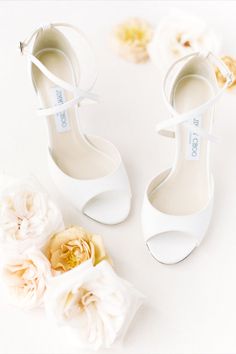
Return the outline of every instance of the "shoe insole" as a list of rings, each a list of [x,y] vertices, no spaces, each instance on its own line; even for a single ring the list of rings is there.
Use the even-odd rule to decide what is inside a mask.
[[[86,140],[79,128],[78,120],[80,119],[77,107],[72,107],[64,111],[47,117],[50,147],[54,158],[60,168],[67,174],[72,177],[79,179],[90,179],[102,177],[110,173],[114,170],[114,161],[105,153],[99,150]],[[34,79],[39,94],[42,107],[45,108],[60,104],[74,98],[73,93],[67,91],[57,86],[43,75],[39,69],[34,66]],[[76,86],[75,77],[72,66],[68,58],[59,50],[48,48],[39,53],[37,57],[52,73],[72,85]]]
[[[208,146],[209,142],[198,134],[182,123],[177,128],[176,132],[177,146],[177,154],[174,167],[167,179],[152,192],[151,197],[152,204],[158,209],[166,214],[179,215],[186,215],[196,212],[206,205],[209,197],[208,154]],[[180,113],[184,113],[202,104],[211,98],[213,94],[213,89],[206,79],[197,75],[187,75],[178,81],[174,90],[173,103],[175,110]],[[194,124],[208,133],[211,127],[212,111],[209,110],[201,116],[197,116],[192,119],[191,124]]]

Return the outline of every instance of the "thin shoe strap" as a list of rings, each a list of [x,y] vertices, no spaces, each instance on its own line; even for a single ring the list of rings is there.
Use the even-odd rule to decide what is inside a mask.
[[[186,123],[193,118],[202,114],[216,102],[221,96],[224,92],[227,87],[233,82],[233,76],[228,68],[220,59],[216,57],[211,53],[204,54],[199,52],[195,52],[182,57],[172,64],[167,73],[164,79],[163,85],[163,89],[164,99],[167,107],[172,116],[171,118],[160,123],[156,127],[157,132],[165,136],[174,137],[174,133],[167,129],[182,123]],[[167,91],[168,81],[175,68],[177,64],[191,57],[198,56],[202,56],[202,54],[206,58],[212,58],[213,62],[219,69],[221,73],[226,80],[224,86],[220,89],[216,95],[209,100],[198,107],[187,112],[183,114],[179,114],[173,107],[169,101]],[[216,138],[210,134],[208,134],[198,127],[190,125],[192,130],[197,132],[200,135],[212,141],[216,141]]]
[[[28,51],[24,51],[24,52],[27,56],[27,57],[43,74],[51,81],[58,86],[70,92],[75,92],[77,89],[77,87],[75,87],[67,82],[58,77],[49,70],[48,69],[40,60],[29,52]]]
[[[80,106],[86,104],[90,103],[95,101],[98,102],[98,99],[96,95],[91,93],[89,93],[91,97],[93,94],[93,98],[87,98],[91,101],[85,101],[87,93],[85,94],[76,96],[76,97],[72,99],[65,102],[66,103],[56,105],[52,107],[44,108],[39,108],[37,111],[37,115],[40,116],[47,116],[61,112],[62,112],[73,106],[77,105],[76,104]]]
[[[98,102],[98,96],[90,92],[94,85],[96,81],[97,77],[97,72],[95,78],[92,84],[88,90],[83,90],[78,87],[74,87],[74,86],[58,77],[54,74],[36,57],[26,49],[31,42],[34,38],[41,30],[45,30],[54,27],[66,27],[74,30],[84,39],[87,44],[89,43],[85,36],[79,29],[72,25],[65,23],[51,23],[53,24],[44,25],[40,27],[35,30],[22,42],[20,42],[20,49],[22,54],[26,55],[29,60],[53,83],[67,91],[72,92],[76,95],[73,99],[66,102],[62,104],[44,109],[39,109],[37,113],[40,116],[45,116],[62,111],[76,104],[81,104],[83,100],[88,100],[88,102]],[[91,45],[89,45],[91,52],[92,53]]]

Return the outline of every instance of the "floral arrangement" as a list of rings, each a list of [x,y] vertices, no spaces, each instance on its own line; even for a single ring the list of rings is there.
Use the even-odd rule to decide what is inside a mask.
[[[175,9],[161,19],[157,26],[153,26],[145,20],[140,18],[130,18],[116,26],[113,30],[111,43],[114,50],[124,59],[136,63],[142,63],[151,60],[159,69],[163,75],[171,64],[181,57],[193,52],[201,51],[202,52],[211,52],[219,56],[221,43],[220,36],[211,29],[203,19],[191,14],[180,11]],[[232,57],[226,55],[221,58],[229,68],[236,78],[236,60]],[[217,68],[216,75],[219,85],[225,84],[225,79]],[[228,89],[236,88],[236,79],[235,79]]]
[[[44,306],[47,315],[58,325],[63,326],[65,333],[78,347],[91,349],[108,348],[124,334],[129,324],[143,300],[143,296],[131,285],[116,274],[112,266],[112,262],[99,235],[89,233],[83,227],[75,226],[65,228],[61,212],[47,194],[29,180],[25,181],[13,181],[2,187],[0,194],[0,225],[1,267],[2,282],[8,298],[11,303],[25,310],[29,310],[39,306]]]
[[[115,27],[113,31],[113,37],[112,44],[117,53],[125,59],[138,63],[144,62],[150,59],[156,64],[159,69],[163,72],[177,59],[193,51],[211,51],[216,54],[218,53],[220,46],[219,38],[213,30],[209,28],[205,21],[196,16],[176,10],[172,10],[169,15],[163,17],[155,29],[145,20],[138,18],[128,20]]]

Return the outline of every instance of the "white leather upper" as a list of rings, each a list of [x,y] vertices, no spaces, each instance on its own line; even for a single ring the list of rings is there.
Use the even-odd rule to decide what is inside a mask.
[[[108,174],[98,178],[84,179],[75,178],[66,173],[61,165],[54,159],[53,152],[49,146],[49,155],[48,159],[49,167],[53,181],[64,195],[80,210],[92,218],[100,222],[107,224],[114,224],[123,221],[128,215],[130,209],[131,197],[131,190],[127,174],[121,157],[114,145],[104,139],[93,136],[89,137],[80,132],[83,143],[88,146],[88,149],[95,151],[107,156],[112,162],[114,169]],[[39,116],[51,116],[64,111],[73,106],[80,106],[84,103],[97,102],[98,98],[97,95],[91,92],[97,77],[97,73],[89,88],[85,90],[61,79],[48,69],[37,57],[37,53],[44,50],[44,46],[38,43],[39,35],[43,33],[51,34],[57,36],[55,40],[60,50],[60,37],[61,34],[58,28],[70,28],[76,32],[83,40],[87,41],[83,33],[74,26],[63,23],[55,23],[37,28],[27,39],[20,43],[20,49],[22,54],[26,55],[30,65],[30,74],[36,93],[38,89],[35,84],[32,74],[32,67],[35,66],[48,80],[66,91],[72,93],[73,98],[62,103],[49,107],[40,107],[37,112]],[[75,54],[69,46],[65,43],[63,49],[73,59]],[[80,160],[76,163],[80,170]],[[78,71],[78,66],[75,66],[74,71]],[[34,43],[30,49],[30,42]]]
[[[195,245],[198,246],[201,242],[208,228],[212,213],[213,204],[214,198],[214,186],[213,177],[211,180],[211,188],[212,188],[207,205],[199,211],[193,214],[187,215],[171,215],[163,213],[152,205],[149,198],[150,193],[153,187],[157,188],[159,184],[163,182],[163,180],[167,178],[170,172],[170,168],[161,173],[151,181],[145,193],[142,212],[142,219],[143,231],[145,242],[149,241],[153,237],[159,234],[175,231],[181,232],[185,233],[194,239]]]
[[[168,179],[174,168],[163,171],[157,176],[151,180],[145,192],[142,211],[142,224],[144,239],[152,255],[161,262],[171,264],[178,262],[186,257],[196,247],[200,244],[206,233],[211,219],[214,199],[214,185],[213,178],[210,173],[209,154],[209,148],[207,151],[208,189],[207,202],[203,207],[190,214],[184,215],[178,215],[166,214],[153,205],[152,200],[152,193],[164,182]],[[171,138],[175,138],[176,132],[168,129],[172,127],[174,128],[179,124],[185,124],[190,130],[211,141],[215,141],[215,137],[196,126],[190,123],[191,119],[200,115],[207,110],[217,101],[224,91],[232,81],[232,75],[225,65],[211,54],[206,54],[205,59],[213,58],[214,64],[217,64],[226,79],[225,85],[208,101],[186,113],[178,113],[172,105],[171,98],[173,88],[184,67],[183,65],[180,70],[174,78],[170,77],[179,62],[186,62],[186,59],[193,58],[197,56],[201,56],[201,53],[193,53],[180,59],[172,65],[168,71],[164,80],[164,97],[168,110],[171,114],[171,118],[162,122],[157,125],[157,130],[160,134]],[[184,234],[187,240],[191,240],[186,248],[184,253],[181,249],[181,237],[177,243],[172,243],[171,238],[174,233],[180,233]],[[167,93],[167,82],[170,81],[170,94]],[[164,257],[158,250],[159,245],[164,251]],[[161,241],[158,245],[157,240],[161,236]],[[169,238],[164,236],[169,234]],[[165,237],[167,241],[164,245]]]
[[[60,189],[63,188],[63,193],[76,207],[82,211],[86,208],[87,203],[95,197],[105,192],[114,191],[118,193],[126,193],[131,199],[131,192],[128,177],[123,163],[121,159],[119,166],[115,169],[113,173],[103,177],[96,179],[89,179],[79,180],[69,176],[66,174],[59,168],[52,155],[49,150],[49,166],[50,172],[55,183]],[[89,139],[96,145],[97,142],[105,142],[110,145],[111,143],[99,137],[95,136],[89,136]]]

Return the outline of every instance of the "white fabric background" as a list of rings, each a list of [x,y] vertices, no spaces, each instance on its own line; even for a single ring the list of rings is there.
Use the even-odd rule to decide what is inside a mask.
[[[165,266],[158,263],[149,255],[144,245],[140,225],[140,211],[144,189],[148,180],[164,168],[170,166],[175,146],[170,140],[159,137],[154,131],[155,123],[168,116],[162,100],[160,75],[153,64],[139,65],[130,64],[118,58],[109,48],[109,36],[112,26],[130,16],[141,16],[155,24],[172,6],[190,11],[204,18],[222,35],[223,43],[222,54],[236,54],[236,3],[232,1],[191,2],[119,1],[0,1],[0,105],[1,109],[0,146],[0,170],[16,176],[34,174],[60,205],[64,213],[67,224],[77,223],[103,235],[108,249],[112,256],[118,273],[131,282],[146,295],[146,303],[135,318],[122,346],[103,352],[118,354],[173,354],[236,353],[236,134],[236,92],[225,95],[216,107],[215,134],[221,136],[221,142],[213,147],[213,167],[216,185],[215,204],[212,222],[208,234],[201,246],[186,261],[174,266]],[[61,197],[49,178],[47,169],[46,150],[47,144],[44,120],[35,116],[36,100],[27,75],[25,58],[21,57],[18,51],[18,43],[37,25],[51,21],[61,21],[70,22],[80,27],[93,42],[98,60],[99,79],[94,90],[102,96],[101,105],[88,107],[81,113],[84,129],[88,132],[99,134],[111,140],[120,149],[127,167],[133,190],[133,204],[130,216],[126,222],[111,227],[98,224],[79,214]],[[50,326],[41,310],[29,313],[24,313],[0,301],[0,354],[21,354],[84,353],[73,348]]]

